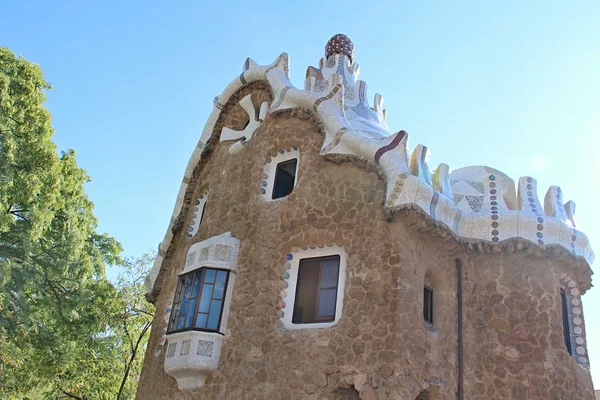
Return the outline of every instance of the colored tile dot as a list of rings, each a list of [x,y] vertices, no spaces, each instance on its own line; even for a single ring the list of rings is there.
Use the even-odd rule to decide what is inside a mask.
[[[200,200],[196,200],[195,205],[199,205],[200,204]]]
[[[527,181],[528,183],[532,183],[533,181],[534,180],[530,177],[527,177]]]
[[[497,242],[499,241],[499,238],[495,236],[492,238],[492,241],[496,243]]]
[[[498,211],[496,210],[492,210],[491,213],[494,214],[498,214]]]
[[[545,220],[541,217],[538,217],[537,220],[539,223],[543,223],[544,221]]]
[[[496,189],[491,189],[490,192],[490,194],[494,194],[492,195],[496,194]]]
[[[542,232],[538,232],[536,235],[537,237],[541,239],[542,237],[543,239],[543,234]]]
[[[574,241],[576,241],[577,238],[576,235],[572,235],[572,236],[571,240]]]
[[[202,199],[204,198],[204,195],[202,194],[200,194],[199,198]]]
[[[288,261],[293,259],[293,255],[291,253],[287,253],[286,256],[286,258]]]
[[[534,203],[534,199],[531,197],[529,197],[528,200],[529,202]]]
[[[544,241],[542,239],[538,239],[538,243],[541,245],[544,245]]]
[[[498,215],[492,215],[491,218],[493,220],[498,220]]]
[[[499,223],[497,222],[493,222],[492,225],[493,228],[497,228],[499,225]]]
[[[288,272],[284,272],[282,275],[284,279],[289,279],[290,276]]]
[[[491,203],[489,203],[493,206],[496,206],[497,204],[497,202],[495,201],[491,201]]]
[[[526,186],[528,190],[532,190],[533,188],[534,187],[530,184],[529,184]]]
[[[279,150],[278,150],[280,154],[284,154],[285,150],[283,148],[279,148]]]
[[[490,188],[493,188],[497,185],[493,182],[490,182],[489,185]]]
[[[498,198],[495,196],[490,196],[490,200],[495,200]]]
[[[497,230],[493,230],[492,233],[492,235],[497,236],[499,233],[499,231]]]
[[[266,191],[265,190],[261,188],[260,191],[260,193],[264,195],[265,193],[266,195]]]
[[[490,175],[489,178],[489,180],[494,181],[496,179],[495,175]]]
[[[537,227],[538,230],[541,231],[543,230],[543,226],[542,224],[538,224]]]
[[[533,192],[529,190],[528,192],[527,190],[527,195],[531,197],[532,195],[533,197]]]

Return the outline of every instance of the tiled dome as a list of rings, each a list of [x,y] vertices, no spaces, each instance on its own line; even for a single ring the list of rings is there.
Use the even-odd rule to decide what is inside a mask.
[[[325,56],[328,57],[334,54],[342,54],[348,56],[351,62],[352,62],[354,55],[354,45],[348,36],[341,34],[335,34],[327,43],[325,49]]]

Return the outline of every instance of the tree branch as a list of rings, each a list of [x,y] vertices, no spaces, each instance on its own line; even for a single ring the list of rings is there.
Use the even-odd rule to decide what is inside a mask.
[[[60,391],[70,398],[81,400],[84,400],[84,398],[79,397],[73,394],[66,391],[57,383],[56,384],[56,385]]]
[[[141,332],[138,338],[135,346],[133,350],[125,371],[116,399],[118,400],[120,399],[130,371],[131,366],[136,357],[139,346],[148,329],[152,325],[153,320],[145,323]]]

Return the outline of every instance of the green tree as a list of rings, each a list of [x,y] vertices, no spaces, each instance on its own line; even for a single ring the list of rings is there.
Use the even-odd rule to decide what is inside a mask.
[[[123,263],[120,258],[121,246],[114,238],[97,232],[97,220],[93,213],[93,204],[87,197],[83,185],[90,180],[85,171],[77,166],[73,149],[58,155],[52,139],[51,114],[44,108],[45,92],[50,89],[39,66],[13,54],[9,49],[0,47],[0,398],[22,398],[23,394],[36,392],[75,398],[115,398],[118,391],[130,393],[130,383],[121,384],[123,375],[115,380],[115,363],[123,361],[123,348],[131,342],[122,335],[123,318],[138,322],[125,306],[132,301],[122,282],[114,286],[105,279],[105,266]],[[135,374],[135,363],[128,362],[130,374]],[[123,264],[130,270],[132,261]]]

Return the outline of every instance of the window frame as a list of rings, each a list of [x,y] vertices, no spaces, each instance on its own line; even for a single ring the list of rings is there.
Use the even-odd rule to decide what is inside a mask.
[[[569,300],[566,291],[562,288],[560,289],[561,309],[561,316],[564,340],[566,349],[571,356],[573,355],[573,352],[571,340],[571,328],[569,322],[570,319],[568,303]]]
[[[338,294],[340,282],[341,264],[341,257],[338,253],[326,256],[308,257],[301,258],[298,263],[298,278],[296,282],[295,295],[294,303],[292,309],[292,324],[297,325],[306,325],[326,323],[331,323],[335,321],[338,304]],[[294,322],[294,315],[301,287],[300,273],[303,261],[310,262],[319,262],[319,276],[317,284],[317,291],[315,307],[313,320],[306,322]],[[335,290],[335,302],[332,316],[322,317],[317,316],[317,310],[319,309],[321,298],[321,290],[333,289],[335,287],[321,287],[321,283],[323,263],[332,260],[337,260],[337,276]]]
[[[423,315],[425,324],[429,327],[433,327],[434,321],[434,292],[433,288],[429,285],[425,284],[424,286],[423,307]],[[427,299],[429,293],[429,301],[427,305]]]
[[[295,157],[280,162],[275,165],[275,174],[274,176],[271,194],[271,200],[278,200],[287,197],[292,194],[295,188],[297,180],[297,176],[299,159]],[[277,187],[277,180],[279,176],[280,166],[282,167],[295,162],[294,175],[294,181],[291,189],[285,196],[275,197],[275,191]]]
[[[223,316],[229,283],[231,270],[212,266],[203,266],[203,267],[188,271],[179,275],[175,296],[173,300],[166,333],[167,335],[181,332],[196,331],[214,333],[224,335],[221,331]],[[217,274],[220,270],[226,273],[225,282],[223,289],[223,294],[221,299],[215,299],[221,301],[221,306],[217,326],[215,329],[201,328],[195,326],[197,316],[203,289],[205,284],[205,276],[207,270],[215,270],[215,279]],[[194,315],[191,326],[178,329],[173,329],[177,319],[181,317],[181,311],[178,316],[175,314],[177,306],[183,302],[182,298],[184,289],[182,287],[185,280],[188,275],[193,274],[194,276],[190,287],[193,287],[196,274],[200,273],[201,279],[200,285],[196,299],[196,303],[193,311]],[[211,294],[209,306],[209,315],[210,313],[210,308],[214,299]],[[186,311],[186,319],[188,314]]]

